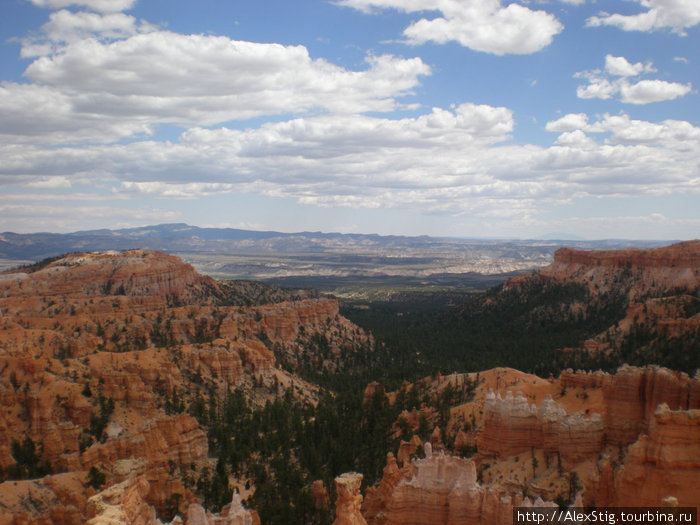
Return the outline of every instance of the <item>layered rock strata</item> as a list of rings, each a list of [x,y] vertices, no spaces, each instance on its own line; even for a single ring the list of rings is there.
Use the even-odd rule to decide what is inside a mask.
[[[603,383],[605,406],[604,418],[607,439],[614,445],[628,444],[635,440],[640,433],[647,433],[657,407],[664,402],[673,410],[684,410],[700,408],[700,375],[696,374],[692,379],[687,374],[671,371],[667,369],[653,366],[642,368],[623,366],[613,375],[607,375]]]
[[[378,488],[367,492],[364,513],[369,524],[398,525],[487,525],[512,524],[512,506],[533,506],[532,502],[519,494],[512,495],[504,488],[484,486],[478,482],[475,461],[446,455],[442,453],[434,455],[430,451],[430,444],[426,442],[425,447],[428,452],[425,458],[414,460],[399,470],[392,455],[388,456],[383,478]],[[534,505],[542,507],[554,504],[538,499]]]
[[[548,454],[559,454],[563,462],[571,466],[585,458],[597,455],[602,450],[603,444],[604,427],[602,418],[597,414],[587,417],[577,414],[569,414],[549,397],[542,404],[539,409],[533,404],[529,404],[520,391],[514,396],[509,390],[505,399],[501,399],[500,394],[488,393],[484,408],[484,426],[476,441],[479,453],[488,456],[506,457],[535,449],[542,449]]]
[[[362,497],[360,490],[363,475],[355,472],[343,474],[335,478],[336,491],[337,495],[336,508],[336,518],[332,525],[368,525],[361,513]]]
[[[650,422],[648,433],[640,436],[629,448],[622,467],[608,487],[614,489],[607,496],[613,505],[622,506],[632,501],[641,506],[659,506],[669,497],[674,497],[680,506],[697,506],[700,495],[700,410],[671,410],[665,402],[656,409]]]
[[[700,499],[700,412],[698,388],[700,373],[693,377],[656,366],[638,367],[621,366],[616,373],[564,371],[560,377],[545,380],[507,369],[484,371],[474,399],[452,409],[447,433],[460,429],[455,435],[455,455],[463,450],[456,443],[469,444],[471,435],[476,434],[477,451],[470,459],[434,454],[430,442],[421,445],[417,438],[400,443],[401,462],[389,454],[379,485],[367,489],[363,512],[369,524],[406,523],[455,524],[510,523],[512,505],[544,506],[542,499],[565,501],[574,496],[578,506],[659,506],[671,501],[692,506]],[[422,386],[430,392],[455,379],[451,377],[444,381],[427,382]],[[424,448],[426,459],[414,459],[419,446]],[[461,431],[465,420],[474,431]]]
[[[19,523],[49,523],[55,513],[60,523],[85,523],[89,517],[97,523],[151,523],[155,512],[163,513],[172,494],[181,494],[183,507],[196,499],[183,483],[212,467],[205,430],[187,411],[209,396],[225,396],[234,389],[241,389],[253,406],[288,392],[310,404],[318,400],[318,389],[292,373],[298,359],[329,369],[342,363],[345,353],[372,343],[370,337],[339,314],[337,300],[308,298],[311,294],[298,294],[278,289],[266,295],[264,286],[219,282],[196,273],[193,268],[171,255],[134,249],[126,252],[71,254],[0,276],[0,476],[16,467],[13,447],[30,439],[40,460],[63,474],[36,481],[6,481],[0,485],[0,493],[9,492],[16,482],[36,494],[36,508],[28,510],[18,498],[9,498],[2,512]],[[94,490],[86,488],[87,474],[93,466],[106,475],[107,487],[90,505],[86,502]],[[204,513],[209,523],[248,523],[233,504],[219,517]],[[139,462],[138,481],[118,474],[118,466],[125,461]],[[70,492],[53,488],[69,474],[82,482]],[[246,294],[252,290],[259,296],[277,297],[275,304],[256,304]],[[310,342],[324,340],[323,354]],[[279,360],[286,361],[285,371],[279,367]]]
[[[694,240],[654,249],[598,250],[586,251],[562,248],[555,252],[553,263],[540,271],[541,275],[562,280],[585,282],[595,291],[606,289],[621,270],[626,270],[634,275],[634,285],[631,290],[632,299],[653,291],[683,288],[694,290],[700,285],[700,241]]]
[[[603,397],[602,414],[569,414],[549,397],[538,407],[528,401],[520,391],[507,391],[505,398],[490,391],[485,398],[483,428],[476,441],[480,454],[502,457],[512,456],[533,449],[542,449],[548,454],[559,454],[567,465],[575,464],[583,459],[593,457],[600,453],[604,445],[624,446],[634,442],[641,434],[648,434],[658,405],[665,404],[674,410],[700,409],[700,374],[692,378],[685,374],[654,366],[639,368],[624,365],[615,374],[563,372],[560,378],[562,388],[602,389]]]
[[[529,284],[541,285],[578,283],[587,296],[586,301],[566,300],[562,303],[569,315],[593,315],[614,305],[619,317],[606,329],[584,341],[579,347],[560,349],[561,355],[616,353],[625,345],[636,344],[635,336],[642,332],[646,340],[636,348],[638,362],[647,361],[649,355],[667,348],[669,342],[676,346],[687,345],[686,339],[697,344],[700,331],[700,313],[697,313],[698,290],[700,286],[700,241],[696,240],[648,250],[605,250],[583,251],[564,248],[557,250],[552,263],[535,274],[518,276],[510,279],[504,284],[504,290],[517,289],[527,290]],[[674,356],[664,364],[689,371],[697,366],[697,360],[681,356]]]

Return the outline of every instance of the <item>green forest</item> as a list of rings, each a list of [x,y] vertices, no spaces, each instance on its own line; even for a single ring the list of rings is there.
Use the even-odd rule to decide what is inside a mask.
[[[345,356],[335,372],[321,370],[303,358],[296,364],[295,372],[305,379],[322,386],[324,393],[317,406],[301,403],[288,394],[260,408],[249,407],[243,392],[235,391],[221,401],[213,391],[190,404],[188,410],[209,430],[210,452],[218,458],[216,469],[193,476],[192,485],[207,507],[216,510],[230,501],[231,493],[227,483],[228,473],[251,480],[256,490],[246,503],[258,511],[264,524],[302,523],[327,524],[333,520],[329,509],[315,509],[310,491],[312,481],[322,479],[333,495],[333,477],[351,470],[363,472],[365,487],[379,481],[388,451],[396,451],[400,438],[410,438],[409,428],[397,436],[391,429],[401,411],[426,405],[435,407],[439,420],[429,423],[421,420],[421,439],[427,439],[434,423],[445,428],[450,405],[467,400],[470,392],[450,392],[436,398],[422,391],[418,379],[438,373],[471,372],[504,365],[546,377],[574,364],[580,367],[613,370],[625,361],[640,365],[657,363],[686,370],[698,366],[697,334],[674,340],[654,337],[643,327],[635,328],[610,357],[561,356],[558,349],[580,345],[584,340],[607,329],[623,318],[628,301],[624,292],[603,294],[593,298],[583,285],[530,279],[521,287],[506,289],[501,284],[483,293],[472,293],[465,302],[455,305],[455,293],[401,294],[393,300],[343,304],[342,314],[374,335],[376,344],[361,346]],[[325,334],[318,333],[304,339],[310,353],[324,355],[328,344]],[[373,380],[380,383],[370,402],[363,404],[364,387]],[[396,404],[389,404],[383,392],[400,389]],[[698,308],[697,296],[685,300],[688,315]],[[292,367],[279,352],[276,357],[283,367]],[[417,385],[406,391],[406,381]]]

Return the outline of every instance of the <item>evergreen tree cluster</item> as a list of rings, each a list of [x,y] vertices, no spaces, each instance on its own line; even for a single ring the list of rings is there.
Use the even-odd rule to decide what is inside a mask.
[[[0,471],[0,479],[20,480],[25,479],[39,478],[53,473],[52,465],[47,461],[42,461],[41,458],[43,446],[40,442],[37,446],[29,436],[25,436],[22,441],[12,440],[10,448],[12,456],[16,462],[15,464],[10,466],[4,473]]]
[[[325,395],[316,406],[301,403],[289,393],[281,398],[266,403],[262,408],[252,409],[241,390],[230,392],[221,404],[215,395],[202,399],[202,409],[194,412],[208,428],[211,454],[218,458],[215,472],[201,472],[196,488],[205,505],[215,511],[231,500],[231,492],[228,488],[228,473],[247,480],[256,489],[247,504],[258,511],[263,522],[273,524],[300,523],[326,524],[331,522],[330,509],[315,509],[310,490],[312,481],[322,479],[328,488],[333,488],[333,479],[339,474],[352,470],[364,472],[368,484],[380,478],[386,454],[396,444],[390,439],[391,427],[397,416],[397,408],[389,405],[383,389],[379,389],[367,406],[362,406],[362,392],[358,389]]]

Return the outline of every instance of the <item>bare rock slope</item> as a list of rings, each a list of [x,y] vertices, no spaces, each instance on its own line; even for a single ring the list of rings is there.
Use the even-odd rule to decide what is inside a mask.
[[[285,392],[314,404],[319,388],[294,375],[294,365],[301,357],[321,369],[330,366],[329,357],[317,355],[307,343],[314,334],[323,334],[335,361],[369,338],[364,332],[339,315],[337,301],[317,298],[305,291],[287,291],[243,283],[219,282],[200,274],[176,257],[156,252],[134,250],[125,252],[74,253],[0,275],[0,481],[0,523],[153,523],[179,513],[189,523],[252,523],[254,516],[240,509],[240,500],[216,520],[197,504],[194,479],[213,470],[215,459],[210,459],[206,430],[194,415],[201,395],[225,395],[235,389],[242,391],[254,406]],[[279,357],[285,360],[286,370],[279,368]]]

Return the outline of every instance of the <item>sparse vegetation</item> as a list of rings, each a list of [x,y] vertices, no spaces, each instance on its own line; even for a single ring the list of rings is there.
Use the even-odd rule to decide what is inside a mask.
[[[100,489],[104,485],[106,481],[106,476],[104,472],[103,472],[95,466],[93,466],[89,469],[88,476],[87,485],[96,489]]]
[[[79,319],[89,303],[76,307],[74,320],[51,320],[53,330],[71,335],[54,337],[48,328],[36,339],[56,359],[45,371],[80,366],[82,402],[93,406],[89,425],[77,438],[80,453],[106,438],[106,429],[115,409],[114,401],[103,396],[110,378],[93,378],[91,372],[104,356],[138,367],[156,355],[178,371],[171,376],[167,367],[139,377],[157,398],[156,408],[171,416],[185,412],[195,417],[207,434],[211,463],[185,467],[170,461],[168,474],[177,477],[214,513],[230,502],[232,494],[230,479],[244,480],[254,488],[246,503],[259,512],[263,523],[331,523],[329,509],[315,509],[310,491],[311,482],[320,478],[332,492],[334,476],[353,469],[364,473],[364,486],[374,484],[382,474],[387,451],[396,451],[399,441],[417,435],[425,442],[438,433],[447,450],[454,450],[457,433],[478,431],[474,416],[452,408],[471,400],[480,381],[471,374],[446,380],[447,373],[508,366],[548,376],[573,363],[616,368],[623,359],[634,364],[659,362],[683,369],[698,365],[698,353],[686,351],[698,345],[698,333],[671,337],[639,317],[623,338],[617,333],[627,305],[627,295],[614,290],[594,296],[587,286],[524,278],[518,286],[500,286],[476,295],[475,286],[420,292],[383,288],[381,301],[355,300],[344,304],[343,313],[374,333],[376,343],[330,316],[307,329],[299,328],[297,340],[280,342],[265,322],[271,318],[263,302],[303,299],[317,295],[303,290],[286,290],[250,282],[222,282],[214,301],[203,306],[181,304],[173,295],[157,310],[85,321]],[[4,474],[19,479],[50,473],[51,466],[40,461],[42,447],[27,437],[21,442],[13,441],[11,447],[16,464]],[[605,358],[558,351],[607,330],[612,351]],[[557,452],[559,503],[568,505],[582,485],[575,470],[565,475],[561,457]],[[267,376],[246,340],[265,345],[274,355],[277,365],[296,376]],[[524,491],[540,472],[535,449],[514,459]],[[204,357],[217,346],[221,352],[229,352],[236,380],[224,379]],[[109,281],[101,291],[113,295],[99,306],[118,310],[129,298],[115,296],[132,292],[129,287]],[[698,297],[666,295],[663,299],[688,316],[698,311]],[[183,494],[172,493],[157,511],[168,521],[179,511]],[[13,371],[5,376],[14,391],[30,392],[29,375]],[[44,315],[56,316],[70,312],[63,298],[42,303]],[[302,401],[299,377],[319,387],[318,403]],[[477,479],[503,477],[502,469],[481,462]],[[98,489],[105,484],[105,473],[94,465],[88,474],[88,484]],[[95,346],[83,351],[71,341],[95,335]],[[69,411],[68,397],[56,396],[56,410]],[[477,452],[475,446],[462,444],[456,452],[467,457]],[[568,398],[588,399],[588,393],[571,386]],[[236,334],[220,344],[225,320]],[[365,385],[377,381],[373,393],[365,398]],[[19,319],[16,325],[30,330],[27,319]],[[548,471],[554,454],[544,457]],[[182,384],[173,383],[171,377],[182,377]],[[403,410],[416,412],[398,419]],[[395,391],[390,404],[386,391]],[[624,272],[619,280],[632,278]],[[622,447],[618,460],[625,460]]]
[[[45,476],[52,473],[53,469],[50,463],[41,460],[43,446],[40,442],[38,446],[28,435],[20,442],[12,440],[10,448],[12,456],[16,463],[8,468],[5,473],[7,479],[15,480],[36,478]]]
[[[104,432],[110,417],[114,409],[114,401],[110,398],[105,398],[100,394],[98,398],[99,415],[92,414],[90,418],[90,427],[89,431],[98,441],[102,441],[106,438]]]

